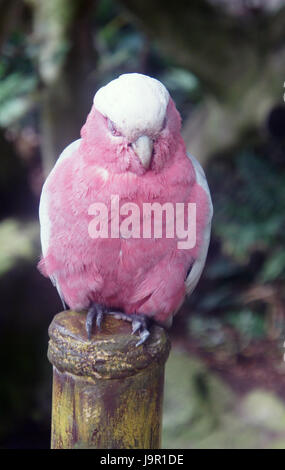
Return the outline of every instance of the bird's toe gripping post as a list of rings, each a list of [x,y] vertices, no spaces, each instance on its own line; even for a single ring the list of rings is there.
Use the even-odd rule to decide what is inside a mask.
[[[111,312],[106,312],[109,314],[115,316],[115,318],[125,320],[132,323],[132,335],[134,335],[137,331],[139,334],[140,340],[136,343],[136,347],[140,346],[142,344],[147,340],[150,335],[148,328],[149,319],[144,315],[140,314],[141,315],[135,314],[126,314],[126,313],[110,311]]]
[[[144,343],[150,335],[149,331],[148,326],[149,319],[145,315],[131,314],[127,314],[123,312],[117,311],[111,311],[102,305],[94,303],[89,309],[87,313],[86,322],[86,329],[88,340],[91,340],[93,323],[96,317],[96,328],[100,331],[104,314],[115,316],[114,317],[119,320],[124,320],[132,323],[132,332],[133,336],[137,331],[139,334],[139,340],[136,344],[137,347]]]
[[[103,305],[99,304],[93,303],[91,307],[89,309],[87,313],[86,321],[85,323],[88,340],[91,340],[92,330],[92,329],[94,318],[96,318],[96,326],[100,332],[101,326],[101,325],[104,313],[106,313],[106,310]]]

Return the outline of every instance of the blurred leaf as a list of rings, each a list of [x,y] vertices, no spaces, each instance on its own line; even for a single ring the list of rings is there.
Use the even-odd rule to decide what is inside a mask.
[[[222,321],[216,317],[202,316],[194,315],[189,318],[189,329],[191,336],[198,339],[201,344],[206,348],[211,347],[215,347],[224,344],[226,340],[226,336],[223,327]]]
[[[116,1],[112,0],[100,0],[96,8],[96,18],[98,22],[101,27],[105,25],[113,18],[118,15],[120,9]]]
[[[235,302],[235,297],[233,293],[233,287],[225,284],[221,284],[207,292],[207,295],[203,296],[199,301],[199,310],[203,311],[210,312],[216,309],[226,308],[233,305]]]
[[[228,278],[235,276],[241,273],[241,267],[235,263],[230,259],[220,256],[213,264],[206,265],[205,272],[205,277],[210,280],[215,280],[219,279]]]
[[[0,276],[12,268],[15,262],[16,262],[20,259],[32,259],[35,255],[35,251],[34,240],[36,236],[38,236],[38,223],[20,224],[16,219],[7,219],[0,223],[0,244],[1,248],[0,253]]]
[[[196,76],[190,72],[184,69],[176,68],[170,68],[162,75],[161,79],[166,87],[170,90],[180,90],[184,92],[189,94],[196,90],[199,86],[199,82]]]
[[[273,281],[279,278],[284,277],[285,273],[285,253],[284,249],[280,249],[270,255],[266,261],[261,272],[259,277],[260,281],[264,282],[268,282]]]
[[[213,227],[214,232],[222,242],[223,250],[241,264],[248,262],[250,254],[257,249],[267,252],[270,258],[273,246],[275,251],[285,245],[285,216],[284,212],[285,190],[285,174],[272,164],[269,158],[265,155],[259,155],[252,152],[243,152],[236,155],[233,162],[234,168],[226,163],[215,169],[213,176],[215,189],[213,196],[215,212]]]
[[[229,324],[236,328],[240,333],[243,339],[247,338],[250,339],[259,338],[265,336],[266,328],[265,322],[264,315],[259,312],[254,312],[248,309],[243,309],[243,310],[235,312],[228,313],[225,317],[225,321]]]
[[[9,125],[23,115],[30,106],[31,102],[28,96],[36,87],[37,81],[35,77],[22,75],[21,73],[13,73],[0,81],[0,125],[4,127]]]

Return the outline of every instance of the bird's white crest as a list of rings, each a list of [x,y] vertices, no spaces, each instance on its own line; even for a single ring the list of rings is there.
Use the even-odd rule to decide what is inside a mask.
[[[134,141],[143,135],[153,136],[161,130],[165,116],[167,107],[169,100],[169,93],[162,83],[155,79],[148,76],[136,73],[132,73],[122,75],[97,91],[94,98],[94,106],[99,112],[111,120],[122,134],[132,141]]]

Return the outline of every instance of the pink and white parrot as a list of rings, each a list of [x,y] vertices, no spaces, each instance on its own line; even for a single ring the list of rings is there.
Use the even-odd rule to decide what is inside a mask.
[[[133,333],[138,331],[140,337],[137,345],[141,344],[149,337],[148,324],[150,317],[160,324],[169,325],[187,294],[191,294],[199,280],[206,260],[210,236],[213,209],[209,190],[204,171],[196,159],[187,153],[180,131],[181,119],[174,103],[164,85],[155,79],[141,74],[133,73],[122,75],[97,91],[91,110],[81,131],[81,138],[69,145],[61,154],[43,186],[39,211],[41,230],[42,259],[38,266],[43,274],[51,279],[64,304],[77,311],[87,309],[86,329],[90,340],[94,318],[99,329],[104,313],[110,313],[131,321]],[[150,237],[146,236],[126,236],[120,231],[110,236],[111,226],[117,216],[111,213],[111,198],[115,195],[122,205],[128,203],[128,211],[134,207],[142,209],[144,204],[171,204],[175,207],[196,203],[196,244],[186,249],[178,248],[179,236],[175,232],[173,236]],[[96,211],[91,210],[95,203],[103,204],[109,212],[102,224],[107,223],[108,237],[91,236],[90,224]],[[139,216],[140,225],[144,222],[144,215]],[[119,222],[124,220],[123,214],[119,213]]]

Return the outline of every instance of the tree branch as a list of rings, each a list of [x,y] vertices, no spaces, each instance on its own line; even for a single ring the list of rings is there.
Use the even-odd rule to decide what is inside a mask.
[[[280,45],[284,35],[285,8],[274,15],[261,14],[253,17],[237,18],[226,13],[224,9],[210,4],[205,0],[198,0],[174,2],[170,0],[156,0],[155,2],[146,0],[120,0],[140,26],[152,37],[156,40],[163,51],[174,57],[177,63],[195,73],[210,92],[224,100],[231,83],[237,90],[245,72],[247,82],[249,76],[254,76],[262,70],[261,64],[265,63],[273,47]],[[243,89],[243,83],[239,88]]]

